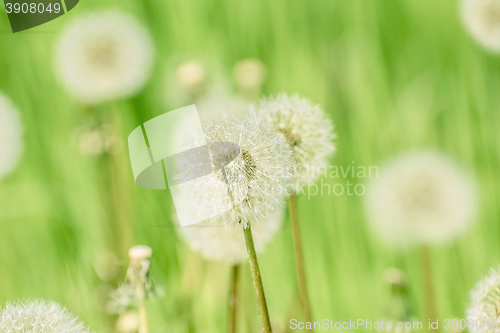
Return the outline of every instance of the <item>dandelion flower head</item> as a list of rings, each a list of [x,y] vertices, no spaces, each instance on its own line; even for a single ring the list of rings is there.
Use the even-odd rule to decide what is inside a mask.
[[[500,272],[497,270],[491,270],[490,274],[481,280],[475,287],[470,294],[471,298],[471,302],[469,307],[466,312],[467,320],[474,320],[475,323],[478,319],[483,323],[482,327],[471,327],[471,333],[494,333],[498,332],[500,324],[498,323],[500,320]],[[496,329],[493,321],[497,322]],[[489,326],[485,324],[489,322]]]
[[[48,302],[40,300],[15,303],[9,303],[0,315],[0,332],[5,333],[90,333],[80,321],[66,309],[57,303],[53,302]]]
[[[76,19],[68,25],[60,37],[56,51],[56,71],[61,81],[70,94],[82,102],[88,104],[93,104],[115,99],[127,97],[137,92],[144,84],[149,76],[154,56],[153,43],[146,29],[134,18],[127,14],[117,11],[104,11],[85,15]]]
[[[366,201],[366,213],[373,230],[389,242],[398,245],[412,245],[418,243],[438,243],[454,238],[465,230],[472,223],[476,210],[476,192],[474,184],[466,172],[445,156],[432,152],[418,152],[404,155],[391,162],[380,170],[380,176],[372,181],[367,188]]]
[[[500,52],[500,0],[462,0],[462,17],[466,28],[471,35],[484,47],[494,52]]]
[[[212,173],[189,182],[182,183],[180,187],[194,209],[197,209],[200,215],[213,217],[215,221],[227,225],[244,224],[263,219],[273,212],[281,208],[285,199],[289,194],[293,178],[292,152],[283,135],[273,130],[265,120],[255,114],[235,115],[225,115],[206,119],[204,126],[204,133],[194,133],[192,139],[198,146],[209,145],[211,155]],[[176,162],[179,179],[194,178],[189,175],[196,172],[195,167],[201,162],[196,160],[197,156],[180,157]],[[235,143],[239,148],[226,148],[223,143]]]
[[[241,225],[227,226],[212,223],[209,220],[190,227],[185,227],[178,229],[181,235],[192,249],[200,252],[206,259],[216,261],[224,261],[233,264],[238,264],[247,258],[247,250]],[[252,222],[252,232],[254,240],[254,244],[257,252],[262,252],[270,241],[273,239],[282,223],[282,210],[279,210],[263,220]]]
[[[294,152],[294,160],[297,185],[311,183],[319,176],[321,168],[328,167],[328,159],[335,150],[333,142],[335,136],[333,132],[333,123],[319,106],[314,104],[310,101],[297,95],[289,96],[285,94],[280,94],[273,98],[263,99],[258,106],[259,111],[274,127],[278,131],[284,135]]]

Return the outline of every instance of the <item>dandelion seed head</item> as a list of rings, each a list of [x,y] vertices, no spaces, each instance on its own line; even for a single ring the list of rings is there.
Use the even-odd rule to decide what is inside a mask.
[[[452,239],[462,233],[471,223],[475,215],[477,199],[474,183],[466,173],[452,161],[442,155],[431,152],[409,153],[396,159],[381,169],[379,177],[371,182],[367,188],[365,204],[367,217],[374,231],[391,243],[402,246],[420,243],[437,243]]]
[[[476,284],[470,295],[471,299],[471,302],[466,312],[467,320],[480,320],[484,324],[481,326],[491,326],[489,327],[474,327],[470,328],[472,333],[494,333],[498,331],[498,328],[494,328],[493,321],[500,322],[500,274],[499,270],[494,270],[492,269],[489,275]],[[491,323],[491,325],[487,325],[484,323]]]
[[[108,305],[108,311],[112,313],[117,313],[122,314],[128,309],[136,305],[141,301],[147,298],[159,297],[163,296],[163,289],[154,285],[149,274],[151,265],[150,259],[153,253],[150,247],[143,245],[138,245],[129,249],[129,255],[130,261],[125,280],[111,295],[111,299]]]
[[[227,226],[221,225],[212,221],[206,221],[190,227],[184,227],[178,229],[181,235],[192,249],[201,253],[207,260],[220,261],[224,261],[233,264],[237,264],[243,261],[247,258],[247,250],[241,225]],[[282,223],[282,209],[261,220],[252,223],[252,232],[254,240],[254,244],[257,252],[264,251],[268,243],[274,238]]]
[[[259,112],[280,132],[286,137],[289,144],[292,148],[294,152],[295,169],[297,186],[313,182],[320,174],[319,170],[324,167],[328,166],[328,159],[335,150],[333,142],[335,136],[333,132],[333,123],[319,106],[313,104],[308,100],[297,95],[291,96],[290,97],[285,94],[280,94],[273,98],[263,99],[258,106]]]
[[[1,179],[11,173],[17,164],[23,147],[22,142],[22,135],[23,131],[20,119],[17,110],[8,97],[4,95],[0,91],[0,179]]]
[[[0,314],[0,332],[7,333],[91,333],[85,328],[84,324],[79,321],[77,317],[68,312],[68,310],[57,303],[53,302],[48,302],[39,300],[14,303],[8,303],[6,307]]]
[[[129,96],[137,92],[144,84],[149,76],[154,56],[153,43],[148,33],[135,18],[118,11],[105,11],[85,15],[76,19],[68,25],[60,37],[57,45],[55,67],[60,80],[71,95],[86,104],[93,104]]]
[[[185,174],[197,171],[196,167],[205,161],[197,160],[198,156],[182,156],[177,159],[176,163],[180,179],[196,179],[180,184],[180,189],[189,200],[193,208],[198,210],[200,215],[213,217],[217,222],[227,225],[233,225],[241,223],[245,225],[254,221],[263,219],[271,213],[281,208],[290,191],[290,186],[293,181],[293,175],[292,152],[283,135],[273,130],[265,120],[254,114],[248,114],[237,116],[224,116],[209,118],[205,121],[204,134],[194,134],[192,139],[197,145],[202,146],[210,143],[212,171],[209,175],[197,178]],[[220,143],[233,143],[238,145],[239,149],[233,146],[228,147]]]
[[[500,0],[462,0],[462,17],[466,28],[471,35],[483,46],[493,52],[500,52]]]
[[[138,261],[150,259],[152,255],[152,249],[148,246],[142,245],[138,245],[130,248],[128,252],[129,257],[131,261]]]

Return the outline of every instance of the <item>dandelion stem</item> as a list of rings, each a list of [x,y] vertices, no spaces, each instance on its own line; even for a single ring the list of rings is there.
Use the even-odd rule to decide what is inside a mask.
[[[232,265],[231,283],[229,301],[229,333],[236,333],[237,329],[237,318],[238,296],[238,287],[240,267],[239,264]]]
[[[256,296],[260,319],[262,328],[264,333],[271,333],[272,331],[263,286],[258,262],[253,239],[250,223],[248,225],[243,227],[243,229],[248,255],[249,259],[249,263],[253,281],[254,289]]]
[[[289,199],[289,206],[292,229],[294,247],[296,267],[299,286],[300,301],[304,314],[306,322],[312,322],[312,319],[309,301],[307,289],[305,273],[305,268],[303,255],[300,234],[300,230],[298,218],[297,207],[297,202],[296,195],[292,194]],[[308,329],[307,331],[312,333],[312,329]]]
[[[429,254],[427,246],[422,245],[420,249],[421,261],[425,287],[426,297],[426,313],[429,319],[433,322],[437,319],[436,312],[435,303],[434,286],[433,288],[432,274]]]
[[[147,319],[147,315],[145,305],[143,298],[142,300],[140,300],[138,305],[139,323],[139,333],[149,333],[148,323]]]

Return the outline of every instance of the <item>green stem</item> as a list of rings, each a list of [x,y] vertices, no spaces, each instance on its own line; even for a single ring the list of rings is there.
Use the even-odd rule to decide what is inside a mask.
[[[301,242],[299,225],[297,209],[297,202],[296,195],[292,194],[289,199],[289,206],[292,230],[293,240],[294,245],[295,259],[299,288],[299,292],[301,304],[304,314],[306,322],[311,322],[312,324],[312,319],[309,301],[306,281],[304,260]],[[313,329],[307,329],[307,332],[313,332]]]
[[[256,296],[260,319],[262,328],[264,333],[272,333],[271,325],[268,312],[260,271],[256,253],[250,224],[243,227],[243,230],[249,259],[249,263],[253,281],[254,289]]]
[[[428,317],[433,323],[437,319],[436,312],[434,290],[432,278],[432,274],[430,260],[429,252],[427,246],[423,245],[420,247],[421,253],[421,259],[425,290],[426,294],[426,312]]]
[[[145,307],[144,300],[141,300],[138,305],[139,323],[139,333],[149,333],[148,323],[147,319],[147,315]]]
[[[236,333],[237,329],[237,318],[238,296],[238,287],[239,277],[240,265],[236,264],[232,266],[231,283],[229,301],[229,333]]]

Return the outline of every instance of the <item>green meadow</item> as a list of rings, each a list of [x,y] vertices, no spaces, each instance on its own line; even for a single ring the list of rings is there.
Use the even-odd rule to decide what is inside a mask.
[[[358,191],[369,183],[368,168],[375,165],[379,172],[388,159],[413,150],[438,150],[450,156],[474,177],[479,191],[479,212],[472,226],[459,239],[429,248],[438,318],[464,318],[471,288],[492,268],[500,267],[500,57],[480,47],[463,27],[457,1],[406,0],[402,1],[205,0],[163,1],[141,0],[82,0],[71,12],[53,21],[27,31],[12,34],[4,7],[0,6],[0,91],[9,96],[19,110],[24,129],[24,151],[14,172],[0,181],[0,307],[11,301],[35,298],[54,300],[66,306],[97,332],[113,332],[117,316],[108,315],[104,308],[106,296],[125,276],[128,248],[139,243],[153,248],[151,278],[166,291],[163,297],[146,301],[151,332],[227,332],[230,265],[205,261],[200,254],[191,250],[175,230],[170,191],[140,189],[134,182],[127,147],[127,134],[147,120],[178,107],[165,89],[165,76],[172,72],[172,59],[206,60],[235,88],[230,76],[234,64],[244,57],[260,58],[268,70],[262,94],[298,93],[321,105],[335,123],[337,150],[329,162],[338,168],[338,177],[323,177],[315,183],[320,185],[359,184]],[[307,188],[297,199],[313,320],[347,321],[360,318],[376,322],[387,317],[395,296],[384,275],[388,267],[396,267],[405,272],[408,282],[407,302],[412,317],[427,323],[423,272],[419,248],[396,249],[371,233],[364,208],[364,195],[308,194]],[[139,93],[129,98],[88,107],[71,98],[55,75],[54,47],[65,24],[85,13],[116,7],[136,17],[149,31],[155,43],[156,54],[151,77]],[[290,318],[303,320],[298,297],[291,233],[288,212],[280,232],[259,258],[263,282],[274,332],[288,332]],[[74,144],[75,131],[80,127],[106,123],[114,129],[124,147],[115,154],[83,155]],[[249,267],[242,264],[238,326],[240,332],[258,332],[260,327]],[[366,177],[341,172],[354,165],[366,167]],[[95,269],[113,269],[108,279],[101,278]],[[98,262],[107,252],[117,257],[116,261]]]

